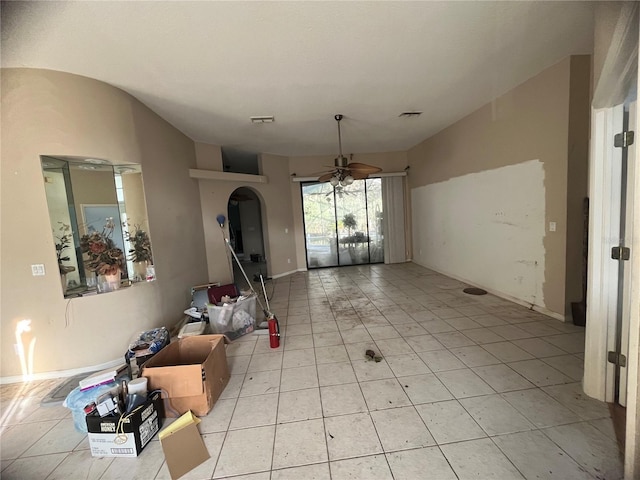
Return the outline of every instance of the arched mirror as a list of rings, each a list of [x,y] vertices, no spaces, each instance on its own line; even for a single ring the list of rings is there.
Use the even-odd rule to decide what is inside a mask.
[[[113,165],[101,159],[51,156],[41,156],[41,162],[51,224],[63,293],[66,298],[95,292],[106,293],[136,281],[151,281],[155,279],[141,169],[139,165]]]

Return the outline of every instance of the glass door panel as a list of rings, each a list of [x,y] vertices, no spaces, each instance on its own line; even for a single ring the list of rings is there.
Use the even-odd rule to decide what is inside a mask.
[[[324,183],[302,184],[302,195],[304,218],[306,253],[308,268],[338,266],[337,239],[335,205],[333,187],[328,182]]]
[[[384,262],[383,233],[383,222],[382,180],[379,178],[365,180],[366,190],[366,195],[368,218],[369,246],[370,263],[380,263]]]
[[[382,225],[382,196],[381,179],[357,180],[347,187],[338,186],[334,188],[330,183],[302,183],[302,193],[307,261],[308,268],[312,268],[379,263],[384,261]]]
[[[365,180],[357,180],[347,187],[336,187],[336,214],[338,222],[338,253],[340,265],[369,264],[369,244]]]

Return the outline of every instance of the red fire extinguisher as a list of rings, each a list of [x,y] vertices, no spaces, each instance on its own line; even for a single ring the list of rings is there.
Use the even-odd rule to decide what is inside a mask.
[[[267,321],[268,325],[270,346],[272,348],[278,348],[280,344],[280,337],[279,324],[277,319],[274,315],[270,315]]]

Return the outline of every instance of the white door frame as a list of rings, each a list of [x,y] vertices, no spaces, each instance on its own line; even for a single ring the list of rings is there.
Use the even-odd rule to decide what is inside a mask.
[[[611,259],[611,248],[619,245],[621,184],[621,165],[622,151],[613,147],[613,135],[622,131],[623,113],[623,106],[597,109],[592,109],[592,136],[589,172],[589,241],[588,264],[587,307],[584,374],[583,389],[590,396],[606,402],[614,402],[615,366],[607,361],[607,352],[615,349],[615,336],[618,290],[618,261]]]
[[[618,267],[616,261],[610,260],[610,248],[619,235],[619,229],[615,229],[615,218],[619,221],[620,217],[605,219],[606,212],[611,212],[612,204],[620,201],[620,192],[615,193],[612,177],[616,172],[603,170],[606,163],[612,160],[613,135],[621,131],[614,131],[613,106],[626,103],[628,93],[637,87],[639,58],[638,52],[639,36],[638,3],[625,1],[621,6],[611,39],[594,92],[592,106],[591,143],[589,181],[590,212],[586,335],[585,346],[585,369],[583,387],[587,394],[601,400],[612,400],[613,365],[607,363],[606,353],[614,340],[615,320],[611,307],[617,300]],[[640,335],[640,228],[635,228],[631,235],[631,244],[629,300],[629,330],[627,366],[627,407],[625,451],[625,479],[633,479],[640,475],[640,439],[636,439],[636,433],[640,433],[639,393],[638,370]],[[632,178],[627,181],[633,185],[633,199],[627,197],[634,216],[632,224],[637,220],[640,213],[640,168],[636,168]],[[637,164],[639,148],[628,151],[628,161]],[[629,122],[639,125],[637,108],[635,122]],[[604,282],[610,278],[612,285]],[[636,131],[636,143],[640,135]]]

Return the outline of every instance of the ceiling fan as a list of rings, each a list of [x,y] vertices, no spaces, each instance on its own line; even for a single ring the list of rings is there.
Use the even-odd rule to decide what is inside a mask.
[[[366,179],[371,174],[380,172],[383,169],[363,163],[351,162],[350,164],[348,160],[342,153],[341,132],[340,123],[344,116],[338,113],[334,117],[337,122],[338,126],[339,155],[335,160],[335,168],[332,170],[322,175],[318,179],[319,182],[330,182],[333,187],[344,187],[352,184],[355,180]]]

